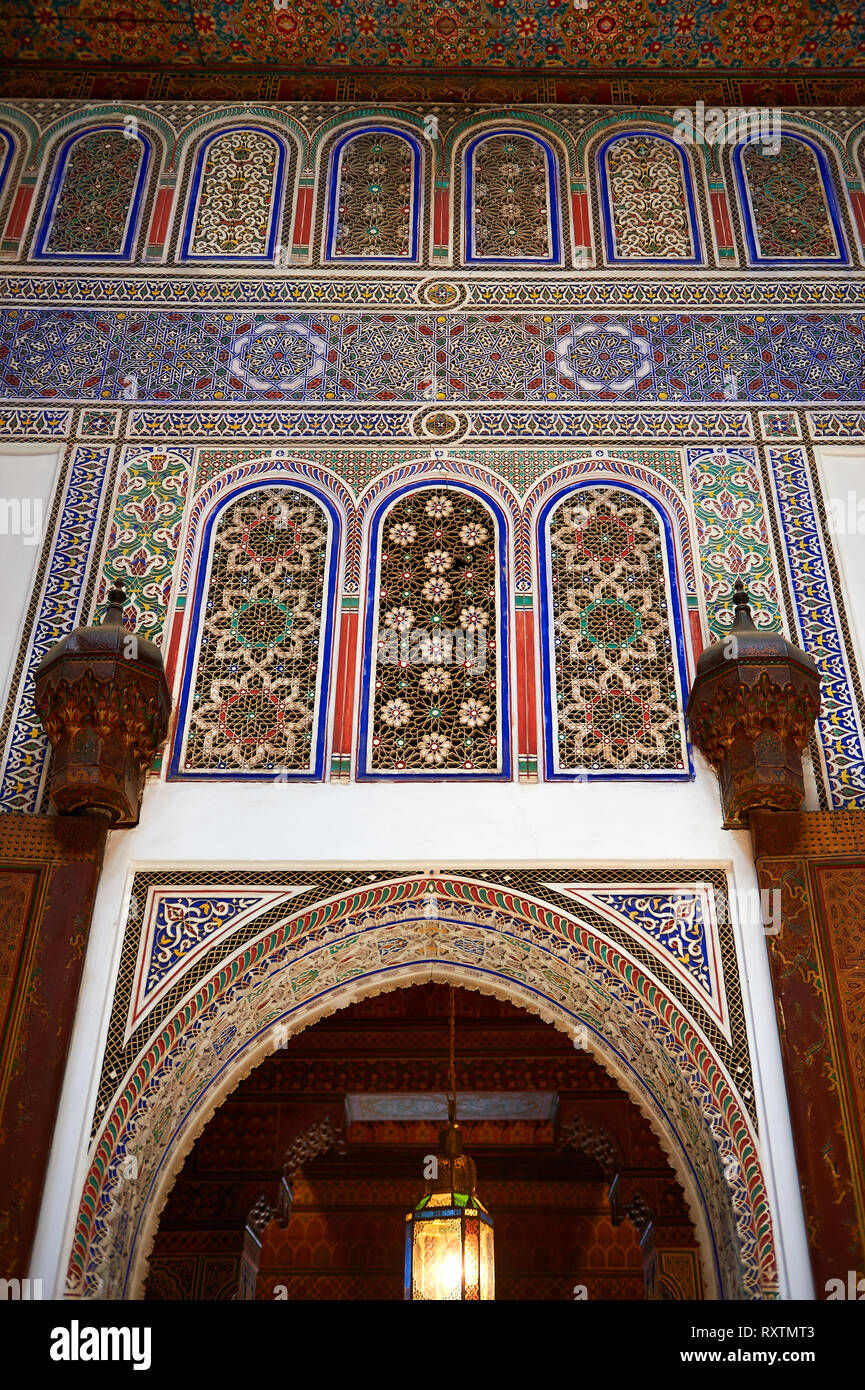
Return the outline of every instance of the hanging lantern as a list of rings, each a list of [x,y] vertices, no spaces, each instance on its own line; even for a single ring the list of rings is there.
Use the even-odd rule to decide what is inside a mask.
[[[427,1180],[425,1193],[406,1218],[405,1299],[417,1301],[473,1301],[494,1299],[494,1248],[493,1221],[477,1194],[475,1163],[463,1152],[461,1130],[457,1122],[454,1077],[454,1002],[451,988],[450,1096],[448,1106],[448,1125],[440,1132],[435,1175]]]

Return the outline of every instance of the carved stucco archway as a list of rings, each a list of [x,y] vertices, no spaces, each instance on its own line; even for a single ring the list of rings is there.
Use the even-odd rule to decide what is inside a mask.
[[[726,1065],[681,1002],[663,988],[657,975],[577,912],[567,915],[539,899],[500,884],[450,871],[447,875],[377,875],[368,888],[329,897],[299,913],[290,910],[239,949],[227,950],[217,969],[208,971],[160,1022],[117,1085],[94,1139],[70,1260],[69,1293],[72,1297],[140,1298],[159,1216],[184,1160],[213,1111],[251,1070],[290,1036],[340,1008],[373,994],[431,980],[495,994],[573,1035],[576,1029],[650,1122],[684,1190],[700,1245],[709,1297],[758,1298],[776,1295],[777,1281],[770,1213],[753,1122]],[[134,1155],[134,1180],[129,1180],[129,1155]]]

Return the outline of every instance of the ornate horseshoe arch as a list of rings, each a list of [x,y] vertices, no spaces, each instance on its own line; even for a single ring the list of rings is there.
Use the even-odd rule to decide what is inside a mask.
[[[704,881],[675,870],[540,870],[439,872],[251,870],[181,876],[177,869],[136,875],[104,1062],[89,1162],[70,1257],[68,1290],[71,1297],[140,1298],[159,1216],[183,1162],[212,1113],[247,1074],[289,1037],[339,1009],[375,993],[432,980],[495,994],[588,1041],[588,1047],[649,1119],[684,1189],[701,1245],[704,1275],[710,1298],[767,1298],[778,1291],[772,1227],[754,1117],[750,1070],[731,928],[724,928],[723,873],[708,869]],[[680,948],[670,951],[670,920],[686,921],[692,961],[702,963],[689,983]],[[715,951],[714,975],[702,967]]]

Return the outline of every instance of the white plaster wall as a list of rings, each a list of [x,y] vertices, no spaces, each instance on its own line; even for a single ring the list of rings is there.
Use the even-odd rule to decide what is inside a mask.
[[[88,1139],[132,873],[138,867],[173,864],[224,867],[410,865],[414,867],[554,865],[718,865],[729,870],[735,889],[757,891],[748,833],[722,831],[717,780],[699,757],[696,781],[683,783],[411,784],[235,784],[212,786],[151,781],[146,790],[139,827],[111,833],[95,911],[31,1271],[60,1297],[78,1200],[86,1169]],[[774,1216],[783,1296],[808,1299],[813,1293],[784,1086],[765,936],[758,921],[735,923],[744,1003],[754,1050],[753,1063],[764,1164]]]
[[[50,451],[41,446],[20,446],[4,445],[0,451],[0,704],[4,704],[9,690],[13,662],[19,647],[27,609],[43,543],[61,455],[61,450]]]
[[[848,620],[860,673],[865,674],[865,445],[852,448],[821,448],[816,451],[830,531],[840,572]]]

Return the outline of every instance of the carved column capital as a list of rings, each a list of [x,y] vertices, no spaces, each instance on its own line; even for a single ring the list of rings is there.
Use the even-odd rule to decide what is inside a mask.
[[[802,757],[820,708],[820,674],[809,656],[776,632],[759,632],[754,625],[742,583],[737,581],[734,599],[736,611],[733,627],[725,638],[711,645],[700,657],[686,713],[693,742],[718,774],[726,829],[745,826],[753,809],[797,810],[804,799]]]
[[[36,673],[36,711],[54,750],[50,788],[52,801],[59,814],[103,813],[119,828],[137,824],[145,775],[166,736],[171,705],[161,654],[153,642],[127,630],[123,624],[124,591],[117,587],[109,592],[109,606],[102,625],[79,627],[49,650]]]

